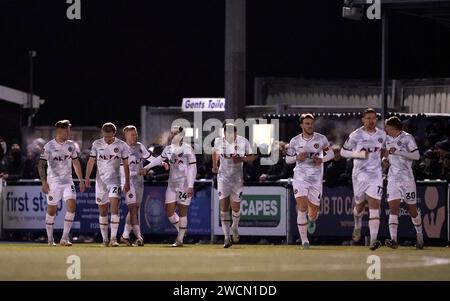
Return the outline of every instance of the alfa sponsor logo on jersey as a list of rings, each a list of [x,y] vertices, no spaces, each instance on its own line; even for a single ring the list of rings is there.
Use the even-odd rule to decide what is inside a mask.
[[[369,153],[375,153],[379,151],[381,149],[378,147],[364,147],[360,150],[363,151],[367,151]]]
[[[69,158],[71,157],[67,155],[64,156],[57,156],[53,157],[53,161],[65,161]]]
[[[113,160],[120,159],[119,156],[115,155],[99,155],[98,158],[104,160]]]

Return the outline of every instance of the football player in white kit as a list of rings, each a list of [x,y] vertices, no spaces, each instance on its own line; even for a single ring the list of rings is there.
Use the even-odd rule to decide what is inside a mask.
[[[381,161],[381,157],[385,150],[386,133],[376,127],[377,119],[377,115],[374,109],[369,108],[364,111],[362,119],[363,126],[357,129],[351,133],[341,149],[341,156],[348,158],[353,158],[353,166],[352,177],[355,205],[353,210],[354,218],[354,229],[352,237],[353,241],[358,242],[361,236],[362,218],[366,204],[368,201],[369,209],[370,249],[375,250],[381,246],[381,242],[377,239],[380,221],[380,204],[383,191],[383,185]]]
[[[422,249],[424,244],[422,229],[422,221],[420,213],[417,208],[416,193],[416,185],[414,175],[411,167],[413,160],[420,160],[420,154],[417,145],[413,136],[406,132],[402,131],[402,123],[398,117],[391,117],[385,121],[385,129],[388,134],[386,144],[387,151],[384,159],[389,165],[387,192],[387,199],[389,206],[390,213],[389,218],[389,229],[391,239],[385,240],[385,245],[394,249],[398,248],[397,238],[398,220],[399,210],[401,201],[405,202],[405,206],[411,217],[412,222],[415,226],[417,238],[416,245],[416,249]]]
[[[69,120],[60,120],[55,125],[56,131],[55,138],[47,143],[43,147],[38,166],[39,175],[42,182],[42,191],[47,197],[47,211],[45,221],[49,246],[55,246],[53,234],[53,226],[58,203],[61,199],[65,202],[67,210],[65,215],[63,233],[60,243],[63,246],[71,246],[72,244],[69,239],[69,233],[73,223],[75,215],[76,203],[76,192],[72,177],[72,164],[80,182],[79,186],[82,193],[85,189],[81,167],[76,149],[75,142],[68,140],[70,133],[70,129],[71,125]]]
[[[194,184],[197,173],[196,158],[193,150],[191,146],[183,142],[185,132],[182,127],[177,126],[173,126],[169,137],[170,143],[164,149],[161,155],[151,160],[149,164],[144,167],[145,172],[156,166],[160,165],[167,159],[170,167],[168,184],[165,196],[165,209],[166,215],[178,232],[177,238],[171,247],[182,247],[185,234],[186,234],[188,222],[187,217],[189,206],[194,193]],[[178,206],[178,214],[174,211]]]
[[[314,131],[314,115],[309,114],[302,114],[300,120],[300,126],[303,132],[291,139],[286,155],[286,164],[296,163],[294,170],[293,188],[297,206],[297,222],[303,249],[309,249],[309,241],[307,235],[308,231],[311,235],[315,230],[315,221],[317,220],[320,207],[320,202],[322,194],[323,178],[323,163],[328,161],[334,158],[334,153],[331,149],[327,138],[323,135]]]
[[[125,182],[122,190],[127,194],[130,189],[130,174],[128,160],[130,151],[128,145],[123,141],[115,137],[116,127],[113,123],[107,122],[102,127],[102,138],[93,141],[89,159],[86,168],[85,183],[86,187],[90,187],[90,177],[94,164],[97,163],[97,168],[95,190],[96,202],[99,208],[99,224],[103,240],[102,247],[110,246],[115,247],[119,246],[117,239],[117,233],[120,221],[119,210],[119,205],[122,192],[120,174],[120,165],[122,160],[124,170]],[[111,232],[110,241],[108,241],[108,218],[109,204],[111,204]]]
[[[120,243],[124,243],[128,246],[143,246],[144,244],[140,229],[139,216],[139,210],[143,195],[144,188],[143,169],[143,163],[150,157],[150,153],[144,145],[138,141],[138,135],[137,128],[132,125],[128,125],[123,130],[125,137],[125,141],[130,149],[130,155],[128,159],[130,172],[130,191],[125,194],[125,200],[129,210],[126,217],[126,221],[123,234],[120,239]],[[125,185],[125,173],[123,165],[121,163],[121,184]],[[130,240],[130,232],[133,231],[137,239],[133,244]]]
[[[230,229],[233,234],[233,242],[237,243],[239,239],[238,227],[240,218],[240,204],[243,188],[243,162],[249,162],[255,160],[256,156],[252,154],[252,149],[248,140],[244,137],[237,135],[237,128],[234,124],[228,123],[223,124],[224,137],[219,137],[214,140],[213,157],[212,155],[213,162],[212,172],[218,174],[217,179],[218,191],[220,202],[220,216],[222,227],[224,234],[224,248],[229,248],[232,244],[230,233]],[[230,204],[231,206],[232,214],[230,214]],[[233,222],[231,226],[231,219]]]

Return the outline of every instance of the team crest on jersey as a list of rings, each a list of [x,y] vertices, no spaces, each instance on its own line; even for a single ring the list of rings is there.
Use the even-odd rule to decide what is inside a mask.
[[[73,150],[73,149],[70,145],[68,148],[69,153],[70,152],[74,151]]]
[[[134,195],[130,193],[128,196],[129,198],[133,198],[134,196]]]
[[[99,198],[97,198],[97,202],[101,203],[99,202],[103,201]]]
[[[401,141],[398,141],[397,144],[399,146],[403,145],[402,144]]]
[[[53,197],[51,196],[49,196],[49,201],[52,201],[53,199]]]
[[[319,148],[319,144],[317,143],[315,143],[314,146],[314,148],[318,149]]]
[[[381,138],[379,138],[378,141],[379,143],[383,143],[383,139]]]
[[[294,194],[297,194],[298,193],[298,189],[294,189]]]
[[[239,149],[237,145],[233,148],[237,151]]]
[[[221,192],[220,190],[218,193],[219,197],[220,197],[222,193]]]
[[[115,147],[117,148],[114,148],[114,152],[117,153],[119,152],[119,148]]]

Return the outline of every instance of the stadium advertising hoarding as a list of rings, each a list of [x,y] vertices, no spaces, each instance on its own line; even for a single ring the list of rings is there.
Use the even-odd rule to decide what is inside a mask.
[[[3,230],[26,230],[45,231],[45,214],[47,207],[45,195],[41,191],[41,185],[10,185],[5,188],[3,202]],[[156,234],[177,233],[165,216],[164,206],[166,186],[149,186],[145,185],[144,194],[140,215],[142,232]],[[209,235],[211,231],[211,183],[202,183],[202,186],[196,185],[196,193],[191,203],[188,220],[190,234],[202,234]],[[95,202],[95,195],[94,186],[81,193],[77,191],[77,206],[73,230],[75,232],[90,233],[99,231],[98,216],[98,207]],[[60,231],[63,227],[64,217],[61,200],[58,204],[54,228]],[[119,234],[123,229],[125,216],[128,210],[123,199],[120,208],[121,222],[119,228]]]
[[[353,230],[353,215],[352,211],[353,197],[353,192],[351,187],[329,187],[323,186],[323,197],[318,221],[314,236],[346,236],[350,238]],[[447,239],[447,186],[446,182],[423,181],[417,183],[417,203],[422,215],[424,235],[429,238]],[[398,235],[400,239],[407,238],[415,239],[416,233],[408,213],[403,207],[400,209]],[[382,237],[389,237],[389,230],[388,226],[389,210],[386,200],[383,198],[381,202],[380,227],[379,235]],[[292,191],[289,192],[291,221],[290,225],[293,237],[298,237],[298,233],[296,223],[295,201]],[[363,221],[362,236],[369,235],[368,222],[368,210],[366,209],[364,214]]]
[[[170,222],[166,216],[164,209],[166,186],[145,186],[143,201],[140,212],[141,228],[142,233],[159,234],[172,234],[176,235],[177,232],[175,228]],[[196,185],[195,188],[195,194],[189,207],[188,220],[188,234],[210,235],[211,231],[211,192],[212,186],[209,182],[208,184]]]
[[[243,236],[250,235],[259,236],[286,236],[287,230],[287,191],[285,187],[279,186],[244,186],[241,203],[241,217],[239,225],[239,234]],[[217,190],[214,188],[214,203],[213,207],[214,225],[214,235],[223,235],[220,220],[219,199]]]

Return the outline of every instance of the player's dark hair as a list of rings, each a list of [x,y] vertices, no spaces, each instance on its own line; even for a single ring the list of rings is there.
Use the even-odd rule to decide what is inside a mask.
[[[65,129],[71,126],[71,124],[69,120],[61,120],[55,123],[55,128],[58,129]]]
[[[129,131],[136,131],[137,133],[137,128],[133,125],[126,125],[128,126],[124,127],[123,132],[125,133]]]
[[[235,133],[237,132],[237,128],[235,124],[231,123],[227,123],[225,122],[223,123],[223,127],[224,133],[227,129],[228,128],[233,128],[233,132]]]
[[[106,122],[108,123],[103,124],[102,129],[103,132],[109,133],[113,132],[111,133],[116,133],[116,126],[112,123],[110,122]]]
[[[389,118],[386,121],[386,125],[392,126],[398,130],[402,130],[402,123],[400,119],[398,117],[394,116]]]
[[[363,116],[364,118],[367,114],[371,114],[372,113],[376,115],[377,113],[375,109],[371,108],[368,108],[364,110],[363,112]]]
[[[305,113],[301,115],[300,118],[300,123],[303,123],[303,120],[306,119],[310,119],[315,120],[315,116],[314,118],[313,114],[309,113]]]

